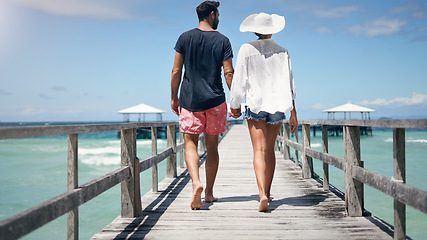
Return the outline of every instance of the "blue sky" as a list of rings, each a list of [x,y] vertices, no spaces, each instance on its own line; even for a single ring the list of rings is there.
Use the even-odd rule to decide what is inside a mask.
[[[198,25],[195,7],[202,1],[126,0],[1,0],[0,8],[0,121],[120,121],[124,118],[116,112],[122,109],[143,103],[165,110],[164,120],[177,120],[170,109],[170,74],[173,61],[175,42],[180,34]],[[286,17],[286,28],[273,36],[274,40],[290,51],[297,92],[296,105],[299,119],[324,119],[328,117],[322,110],[350,102],[378,110],[370,117],[415,118],[427,118],[427,5],[425,1],[396,1],[362,0],[358,1],[294,0],[221,0],[219,31],[230,38],[235,57],[241,45],[255,38],[254,34],[239,32],[240,23],[250,14],[262,12],[279,14]]]

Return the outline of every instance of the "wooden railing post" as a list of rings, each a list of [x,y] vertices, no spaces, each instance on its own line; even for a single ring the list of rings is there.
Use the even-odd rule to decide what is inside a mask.
[[[200,142],[199,145],[199,152],[205,153],[204,152],[206,151],[205,140],[206,139],[205,136],[206,133],[202,133],[203,137],[202,140],[198,141]]]
[[[286,140],[288,140],[290,137],[290,132],[289,123],[283,123],[282,125],[283,133],[282,131],[283,140],[282,147],[283,151],[283,155],[285,160],[289,160],[290,158],[290,149],[288,145],[287,147]]]
[[[180,162],[180,168],[185,168],[184,161],[184,151],[181,150],[179,154]],[[179,133],[179,143],[182,144],[183,142],[183,133]]]
[[[344,158],[346,163],[345,172],[345,201],[347,213],[348,215],[353,217],[362,216],[364,207],[363,204],[364,200],[363,199],[363,183],[360,182],[354,179],[352,176],[351,170],[352,166],[362,166],[361,160],[360,149],[360,128],[356,126],[346,126],[343,128],[344,150]]]
[[[158,165],[156,164],[155,163],[152,167],[152,191],[154,192],[158,192]],[[157,155],[157,127],[151,127],[151,132],[152,150],[152,156]]]
[[[121,187],[121,216],[125,218],[131,218],[139,216],[142,214],[142,209],[140,187],[140,180],[139,161],[136,155],[136,129],[125,129],[121,131],[121,166],[130,166],[130,178],[122,182]]]
[[[78,134],[68,134],[68,155],[67,178],[67,188],[69,192],[78,187]],[[76,208],[69,212],[67,218],[67,240],[79,240],[79,227],[78,206]]]
[[[328,153],[328,126],[326,125],[322,125],[322,149],[324,153]],[[323,189],[326,191],[330,190],[329,189],[329,166],[328,164],[323,162]]]
[[[307,157],[306,150],[308,148],[310,148],[310,125],[308,124],[303,124],[302,129],[302,142],[303,150],[302,157],[301,162],[302,160],[302,174],[303,178],[312,178],[314,172],[312,158],[308,156]]]
[[[276,137],[276,139],[274,149],[276,151],[283,152],[281,144],[284,143],[279,141],[278,141]],[[280,127],[278,134],[279,137],[283,137],[283,123]]]
[[[393,131],[393,176],[394,180],[403,182],[404,183],[406,182],[405,149],[405,128],[394,128]],[[394,239],[406,239],[406,205],[395,199],[394,200]]]
[[[176,154],[176,126],[174,125],[168,125],[167,128],[167,148],[171,147],[173,148],[173,152],[167,159],[167,172],[166,176],[169,178],[173,178],[177,177],[177,173]]]
[[[298,150],[295,149],[295,166],[299,166],[299,154]],[[294,139],[297,144],[298,142],[298,126],[294,133]]]

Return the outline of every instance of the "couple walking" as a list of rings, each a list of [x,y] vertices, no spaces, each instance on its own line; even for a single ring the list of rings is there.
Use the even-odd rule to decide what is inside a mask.
[[[246,99],[246,107],[243,117],[247,120],[254,153],[253,163],[258,187],[260,201],[259,212],[269,211],[270,191],[275,169],[275,160],[274,145],[281,123],[285,118],[285,112],[291,111],[290,124],[293,133],[297,128],[297,118],[294,101],[295,97],[295,88],[291,69],[290,58],[287,50],[276,43],[271,39],[272,35],[282,30],[285,25],[284,17],[274,14],[270,15],[263,13],[250,15],[241,23],[240,32],[254,32],[258,38],[241,46],[237,57],[235,71],[232,64],[233,52],[228,38],[216,31],[219,21],[219,2],[213,1],[204,1],[196,9],[199,20],[199,26],[182,34],[178,39],[175,48],[175,55],[171,78],[171,108],[179,117],[180,130],[184,135],[186,165],[192,181],[193,193],[190,205],[191,209],[200,209],[202,205],[202,192],[205,191],[204,201],[208,203],[218,201],[212,192],[219,164],[218,145],[218,134],[226,131],[227,108],[221,74],[222,69],[227,86],[230,90],[230,116],[236,118],[241,116],[241,102]],[[199,134],[205,132],[205,142],[207,153],[205,166],[206,172],[206,185],[205,190],[199,178],[199,158],[197,150]],[[180,94],[178,99],[178,91],[180,87]],[[183,67],[185,71],[182,77]]]

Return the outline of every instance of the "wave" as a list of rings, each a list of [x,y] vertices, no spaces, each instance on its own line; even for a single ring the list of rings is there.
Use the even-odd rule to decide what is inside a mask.
[[[120,165],[121,159],[120,154],[121,156],[121,151],[120,140],[113,140],[107,142],[113,146],[97,147],[92,147],[78,148],[79,159],[83,164],[100,166],[103,165]],[[145,148],[151,145],[151,140],[143,140],[141,141],[137,141],[137,146],[141,147],[140,151],[144,153]],[[158,144],[163,142],[158,140]],[[151,152],[151,147],[149,149]]]
[[[67,147],[62,146],[58,146],[54,145],[50,146],[42,145],[44,146],[35,146],[31,148],[31,151],[47,152],[51,153],[66,152],[67,152]]]
[[[425,139],[407,139],[406,142],[411,143],[427,143],[427,140]],[[393,142],[393,138],[389,138],[384,141],[386,142]]]
[[[151,140],[137,140],[137,145],[151,145]],[[119,145],[121,144],[121,140],[110,140],[112,141],[107,141],[108,144],[115,144],[113,145],[117,144]],[[166,143],[166,140],[162,139],[158,139],[157,142],[159,144]],[[179,142],[178,140],[177,143]]]
[[[93,148],[79,148],[78,150],[78,154],[81,155],[94,155],[111,154],[115,154],[120,155],[121,151],[120,145],[116,147],[111,147]]]
[[[427,143],[427,140],[425,139],[419,139],[417,140],[406,140],[407,142],[422,143]]]
[[[114,144],[117,146],[110,146],[91,148],[80,148],[78,149],[79,159],[83,164],[90,165],[94,165],[98,166],[105,165],[120,165],[121,160],[120,156],[121,152],[120,144]]]
[[[102,166],[103,165],[120,165],[121,163],[120,155],[118,153],[117,156],[104,156],[98,155],[80,158],[80,160],[83,164],[90,165]]]
[[[312,146],[310,147],[315,148],[321,148],[322,146],[322,144],[320,143],[315,143],[310,145]]]

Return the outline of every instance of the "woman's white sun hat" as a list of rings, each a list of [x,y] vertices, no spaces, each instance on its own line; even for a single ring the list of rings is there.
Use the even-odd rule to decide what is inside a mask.
[[[279,32],[284,29],[285,25],[285,18],[276,14],[272,14],[260,13],[258,14],[253,14],[249,16],[244,20],[240,26],[240,31],[243,32],[252,32],[266,35],[269,34],[274,34]]]

